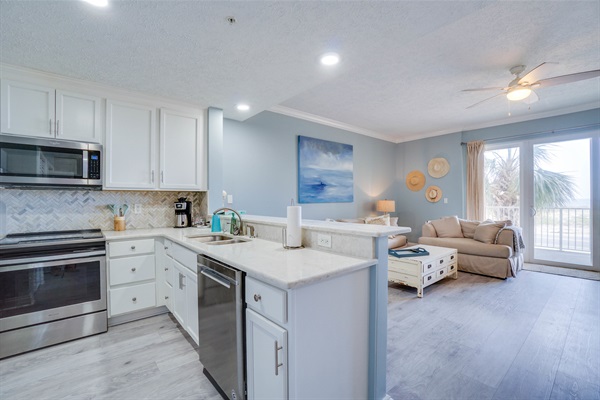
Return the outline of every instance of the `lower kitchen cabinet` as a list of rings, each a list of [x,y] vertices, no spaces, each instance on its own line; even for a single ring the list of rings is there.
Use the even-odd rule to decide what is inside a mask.
[[[332,278],[285,290],[248,276],[245,279],[246,327],[246,356],[248,400],[279,399],[305,400],[330,399],[368,399],[369,331],[369,269],[365,268]]]
[[[247,379],[248,399],[284,399],[288,398],[287,330],[270,321],[252,310],[246,309],[246,333]]]
[[[109,316],[112,317],[140,310],[156,307],[156,297],[154,239],[139,239],[138,240],[116,241],[108,243],[108,271],[109,293]]]
[[[198,335],[199,328],[198,323],[198,295],[196,265],[197,254],[176,244],[173,244],[173,276],[172,280],[173,298],[172,312],[180,324],[188,333],[197,344],[199,342]]]

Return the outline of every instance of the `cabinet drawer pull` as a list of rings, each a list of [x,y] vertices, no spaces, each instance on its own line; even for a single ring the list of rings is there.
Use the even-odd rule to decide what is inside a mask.
[[[165,300],[168,300],[169,298],[169,296],[165,296]]]
[[[274,344],[275,345],[274,350],[275,348],[275,375],[278,376],[278,371],[279,367],[283,366],[283,363],[279,363],[278,351],[283,349],[283,347],[278,345],[278,343],[276,340]]]
[[[444,273],[443,269],[441,272],[440,270],[440,275],[443,275]]]
[[[130,269],[132,270],[130,271],[135,272],[136,270],[136,268],[134,267]]]
[[[440,262],[441,265],[443,262],[443,260],[438,261]]]
[[[427,269],[430,269],[432,266],[432,264],[428,264],[427,267]]]
[[[51,137],[52,135],[52,119],[50,119],[49,122],[49,133]]]
[[[136,302],[137,300],[136,296],[135,298],[134,296],[132,299],[132,302]]]
[[[60,128],[59,121],[57,118],[56,123],[56,136],[59,136],[60,135],[60,131],[59,126]]]
[[[449,258],[452,260],[456,257],[453,255]]]
[[[135,250],[137,248],[135,246],[131,246],[131,250]]]
[[[261,295],[259,294],[254,294],[253,299],[254,297],[255,302],[259,302],[261,299]]]
[[[165,267],[164,270],[167,271],[170,269],[167,267]]]
[[[427,279],[430,280],[433,278],[430,276],[428,276]]]

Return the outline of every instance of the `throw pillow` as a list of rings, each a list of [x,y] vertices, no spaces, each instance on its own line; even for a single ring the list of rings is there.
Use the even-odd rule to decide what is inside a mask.
[[[390,226],[398,226],[398,217],[390,217]]]
[[[474,235],[474,240],[481,241],[479,242],[490,244],[494,243],[497,234],[500,229],[505,227],[505,223],[497,223],[493,222],[491,223],[486,222],[479,224],[475,230]]]
[[[365,219],[365,223],[368,224],[390,226],[390,218],[389,214],[384,214],[386,215],[375,217],[370,217]]]
[[[462,233],[460,224],[457,216],[453,216],[449,217],[446,217],[436,220],[431,221],[431,223],[434,227],[437,233],[438,237],[443,238],[460,238],[464,237]]]
[[[479,221],[473,221],[469,220],[459,219],[460,224],[462,232],[464,237],[467,238],[473,239],[475,230],[480,223]]]

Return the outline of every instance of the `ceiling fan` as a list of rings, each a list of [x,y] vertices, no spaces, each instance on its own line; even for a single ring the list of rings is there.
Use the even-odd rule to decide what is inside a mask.
[[[600,69],[553,77],[544,79],[538,79],[541,67],[545,65],[554,64],[559,64],[554,62],[544,62],[531,70],[521,77],[521,74],[525,71],[526,65],[518,65],[509,69],[510,73],[516,77],[509,83],[507,87],[493,87],[470,89],[461,90],[464,92],[481,91],[500,91],[500,93],[467,107],[468,110],[486,101],[506,93],[507,100],[516,101],[522,100],[529,105],[539,100],[538,94],[533,91],[534,89],[564,84],[582,80],[594,78],[600,76]]]

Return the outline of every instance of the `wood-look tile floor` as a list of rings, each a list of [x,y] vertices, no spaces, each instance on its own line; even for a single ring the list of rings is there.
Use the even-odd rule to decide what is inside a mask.
[[[416,289],[394,284],[389,285],[388,328],[387,392],[395,400],[418,399],[600,399],[600,282],[522,270],[516,279],[501,280],[460,272],[457,280],[447,279],[426,288],[422,299],[416,298]]]
[[[196,350],[188,336],[182,332],[169,313],[112,327],[106,333],[81,339],[16,356],[0,361],[0,400],[19,399],[35,400],[42,399],[109,399],[113,400],[146,399],[195,399],[218,400],[222,398],[203,374]]]
[[[394,284],[389,285],[387,385],[389,395],[395,400],[418,399],[600,399],[600,282],[527,271],[522,271],[516,279],[500,280],[460,272],[457,280],[447,279],[426,288],[422,299],[416,298],[416,289]],[[168,314],[112,327],[106,333],[39,350],[0,361],[0,400],[21,399],[190,399],[217,400],[221,398],[204,375],[195,350],[190,341]]]

